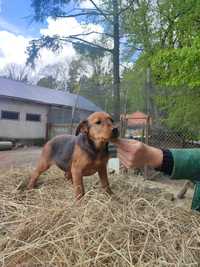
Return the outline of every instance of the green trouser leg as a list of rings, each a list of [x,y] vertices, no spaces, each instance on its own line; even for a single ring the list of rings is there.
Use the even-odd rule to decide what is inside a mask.
[[[193,196],[191,209],[194,210],[199,211],[200,213],[200,183],[199,181],[195,181],[195,187],[194,194]]]

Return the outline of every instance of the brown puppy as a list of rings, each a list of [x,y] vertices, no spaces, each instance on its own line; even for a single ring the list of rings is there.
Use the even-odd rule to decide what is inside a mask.
[[[107,163],[109,158],[108,151],[108,142],[112,139],[117,138],[119,134],[118,129],[114,127],[112,119],[110,115],[104,112],[95,112],[89,116],[87,120],[81,122],[77,128],[76,132],[76,136],[68,135],[63,135],[57,136],[46,143],[42,151],[42,153],[36,168],[32,174],[28,185],[28,189],[33,189],[39,176],[51,166],[56,165],[63,170],[68,178],[72,180],[76,198],[80,199],[84,194],[83,176],[88,176],[98,172],[101,181],[102,187],[107,193],[112,193],[111,188],[110,190],[107,174]]]

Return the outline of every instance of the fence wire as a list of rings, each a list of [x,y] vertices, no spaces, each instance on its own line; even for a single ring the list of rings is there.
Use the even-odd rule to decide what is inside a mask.
[[[138,118],[129,116],[128,119],[124,118],[121,121],[121,126],[123,135],[125,138],[138,140],[144,143],[155,147],[164,149],[177,148],[200,148],[200,141],[192,131],[180,128],[174,129],[170,129],[166,127],[162,126],[157,126],[152,123],[151,119],[147,116]],[[142,173],[146,179],[152,179],[156,175],[154,170],[150,168],[146,167],[139,171],[140,175]],[[138,173],[137,169],[135,173]]]

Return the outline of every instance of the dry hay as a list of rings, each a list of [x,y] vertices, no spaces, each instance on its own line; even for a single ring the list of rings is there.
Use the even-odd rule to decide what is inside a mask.
[[[175,207],[172,201],[165,199],[165,193],[157,188],[147,190],[141,183],[137,184],[132,177],[118,176],[112,176],[110,180],[115,196],[111,198],[100,191],[97,177],[85,178],[86,190],[90,190],[79,204],[75,203],[71,185],[67,183],[62,173],[56,169],[52,169],[41,177],[43,183],[37,190],[19,192],[15,190],[20,182],[29,175],[29,168],[21,170],[12,170],[0,176],[0,266],[13,267],[27,267],[44,266],[48,267],[65,266],[95,267],[112,266],[132,266],[199,266],[200,258],[200,218],[198,214]]]

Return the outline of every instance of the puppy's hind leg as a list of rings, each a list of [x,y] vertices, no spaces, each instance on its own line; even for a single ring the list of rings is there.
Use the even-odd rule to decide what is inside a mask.
[[[27,187],[29,190],[34,188],[38,178],[42,173],[48,169],[49,169],[50,165],[50,164],[45,158],[41,158],[38,163],[35,169],[31,175],[30,178],[29,182]]]

